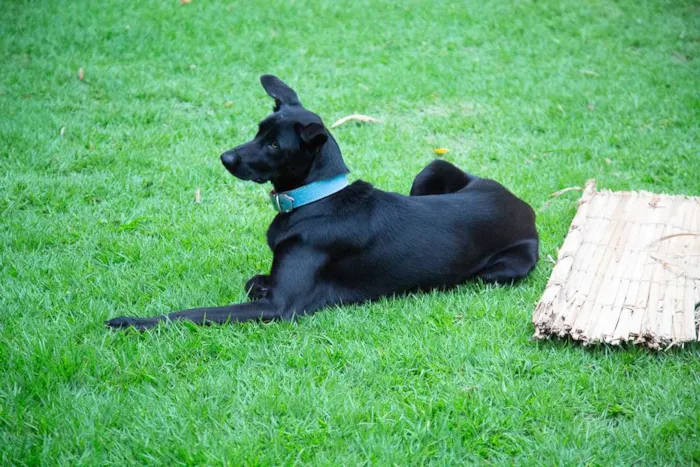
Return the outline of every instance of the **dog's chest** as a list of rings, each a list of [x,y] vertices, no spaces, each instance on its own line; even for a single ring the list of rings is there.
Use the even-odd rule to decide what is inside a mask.
[[[286,237],[287,239],[290,229],[292,215],[278,214],[270,225],[267,231],[267,242],[270,249],[274,251],[276,246],[279,245]]]

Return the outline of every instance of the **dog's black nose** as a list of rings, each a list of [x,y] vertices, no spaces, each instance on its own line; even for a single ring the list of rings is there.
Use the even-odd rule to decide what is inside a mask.
[[[240,159],[232,152],[226,152],[221,155],[221,160],[224,166],[228,168],[228,169],[232,169],[236,167],[237,166]]]

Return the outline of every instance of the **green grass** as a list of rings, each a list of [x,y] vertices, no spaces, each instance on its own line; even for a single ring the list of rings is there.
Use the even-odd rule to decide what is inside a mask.
[[[272,104],[257,82],[260,73],[275,73],[296,88],[303,102],[329,122],[353,112],[382,118],[384,125],[346,125],[334,131],[353,175],[386,190],[408,192],[413,176],[433,158],[432,147],[450,148],[445,158],[474,173],[499,180],[539,210],[554,191],[596,178],[600,187],[700,194],[700,9],[695,1],[519,1],[515,2],[259,1],[210,2],[22,1],[7,0],[0,11],[0,464],[360,464],[487,463],[627,465],[700,463],[700,347],[655,353],[639,349],[584,348],[565,342],[532,342],[531,314],[552,268],[546,257],[557,253],[576,208],[576,192],[560,197],[538,217],[543,259],[529,279],[514,287],[497,288],[474,283],[446,293],[423,294],[323,312],[297,322],[200,328],[180,324],[143,334],[107,331],[102,321],[120,315],[154,315],[194,306],[241,302],[245,279],[270,268],[264,233],[273,216],[262,187],[235,180],[219,164],[218,153],[250,138]],[[193,203],[196,188],[201,186],[202,204]]]

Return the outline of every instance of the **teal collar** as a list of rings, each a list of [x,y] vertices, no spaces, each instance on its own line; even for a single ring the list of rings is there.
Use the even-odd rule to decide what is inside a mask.
[[[333,178],[317,181],[286,192],[276,193],[274,190],[270,192],[270,199],[275,210],[281,213],[288,213],[300,207],[314,202],[329,196],[347,187],[349,183],[346,174],[342,174]]]

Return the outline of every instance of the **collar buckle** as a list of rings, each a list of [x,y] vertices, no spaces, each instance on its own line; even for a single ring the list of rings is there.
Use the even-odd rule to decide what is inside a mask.
[[[285,193],[275,193],[274,191],[270,193],[270,198],[274,209],[281,213],[287,213],[291,212],[294,208],[294,198]]]

